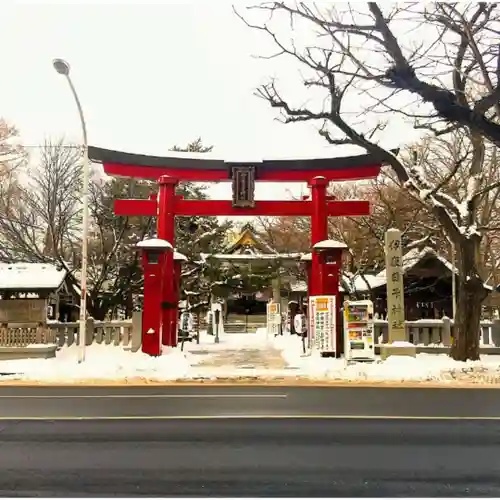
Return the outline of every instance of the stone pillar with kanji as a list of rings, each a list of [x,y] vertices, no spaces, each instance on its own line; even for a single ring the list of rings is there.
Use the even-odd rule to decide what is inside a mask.
[[[388,332],[388,344],[382,344],[381,349],[381,355],[382,359],[395,355],[416,356],[416,347],[408,341],[405,324],[404,287],[404,274],[401,233],[398,229],[389,229],[385,235],[386,278],[387,284],[387,310]]]

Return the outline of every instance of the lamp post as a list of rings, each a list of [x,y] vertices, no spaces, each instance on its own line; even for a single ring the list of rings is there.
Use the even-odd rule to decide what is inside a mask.
[[[78,96],[76,90],[70,77],[70,66],[64,59],[53,59],[53,66],[57,73],[62,75],[66,78],[76,104],[78,111],[82,129],[84,150],[83,153],[83,175],[82,198],[83,207],[82,228],[82,237],[81,254],[82,252],[81,275],[80,312],[79,323],[79,346],[78,363],[85,361],[86,335],[86,317],[87,275],[88,245],[89,213],[88,198],[89,190],[90,164],[88,156],[88,147],[87,130],[82,107]]]

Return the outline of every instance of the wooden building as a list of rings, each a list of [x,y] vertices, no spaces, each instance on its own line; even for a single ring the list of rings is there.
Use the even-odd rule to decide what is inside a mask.
[[[0,300],[11,300],[27,298],[38,298],[47,300],[48,319],[65,322],[78,320],[79,307],[74,303],[74,295],[68,292],[65,282],[66,271],[51,264],[25,263],[0,263]]]
[[[403,263],[405,298],[405,314],[407,320],[430,319],[438,319],[444,316],[453,317],[453,277],[457,277],[457,269],[447,260],[436,253],[433,249],[428,247],[421,249],[416,248],[409,251],[403,256]],[[373,300],[376,313],[383,317],[387,315],[387,297],[385,269],[375,275],[357,276],[354,281],[353,288],[356,295]]]

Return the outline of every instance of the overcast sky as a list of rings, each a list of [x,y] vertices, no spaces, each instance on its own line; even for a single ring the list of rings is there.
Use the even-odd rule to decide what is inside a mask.
[[[0,41],[2,48],[2,78],[0,82],[0,115],[18,127],[26,144],[35,146],[48,137],[65,136],[68,141],[80,141],[80,130],[74,102],[64,79],[55,73],[50,62],[54,57],[63,57],[71,63],[73,79],[84,107],[91,144],[133,152],[165,155],[171,146],[184,144],[200,136],[206,144],[213,144],[218,155],[235,159],[246,157],[340,156],[361,150],[347,150],[327,145],[311,124],[283,125],[275,121],[277,112],[253,95],[253,90],[271,76],[300,80],[299,68],[294,61],[284,59],[268,61],[252,58],[252,54],[269,53],[273,46],[262,34],[249,29],[233,14],[231,3],[223,0],[212,1],[128,3],[87,1],[84,5],[71,2],[11,2],[3,0],[0,22]],[[286,198],[289,186],[268,186],[258,187],[257,196],[262,199]],[[401,145],[412,130],[398,125],[389,132],[392,146]],[[229,198],[229,185],[218,185],[211,190],[212,197]],[[236,2],[237,8],[244,10],[246,2]]]

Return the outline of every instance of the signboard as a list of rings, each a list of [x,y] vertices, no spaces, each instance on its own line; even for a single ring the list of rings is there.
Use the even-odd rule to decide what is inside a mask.
[[[306,318],[305,314],[301,313],[297,313],[294,318],[294,329],[297,334],[301,336],[302,336],[307,333],[307,325]]]
[[[189,312],[186,311],[181,314],[180,321],[180,329],[184,332],[192,332],[194,329],[194,321],[193,314]]]
[[[389,343],[406,340],[405,327],[404,292],[401,232],[396,229],[389,229],[385,235],[386,272],[387,288],[388,335]]]
[[[310,331],[312,346],[322,352],[336,352],[336,298],[333,294],[328,296],[311,296],[309,299],[309,315]]]
[[[371,300],[353,301],[344,301],[344,351],[346,360],[375,360],[374,337],[373,312],[373,304]]]
[[[9,300],[0,300],[0,323],[45,323],[47,320],[47,303],[45,299],[11,299]]]
[[[213,302],[211,305],[212,319],[212,323],[213,333],[217,333],[218,336],[224,333],[223,309],[222,304],[218,302]]]
[[[267,302],[267,326],[266,324],[268,334],[279,335],[280,331],[279,329],[281,322],[280,304],[273,301]]]
[[[253,208],[255,205],[255,200],[254,196],[255,190],[255,167],[247,165],[243,166],[232,167],[232,173],[233,181],[232,185],[233,197],[233,207],[248,208]]]

